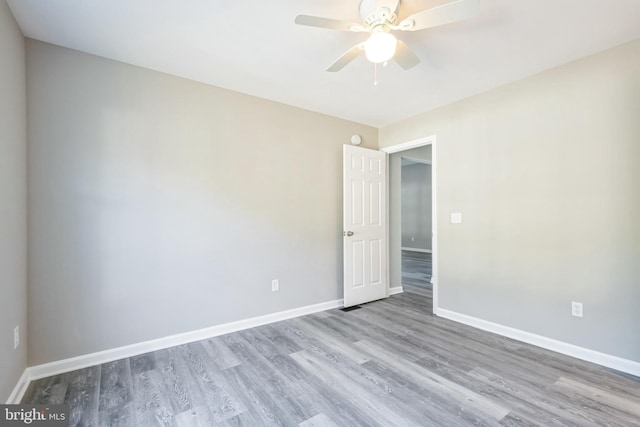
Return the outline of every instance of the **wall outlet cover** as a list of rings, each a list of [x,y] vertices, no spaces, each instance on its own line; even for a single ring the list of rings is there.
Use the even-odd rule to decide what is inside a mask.
[[[462,213],[458,212],[454,212],[456,213],[451,213],[451,223],[456,224],[461,224],[462,222]]]
[[[583,317],[583,304],[579,302],[572,302],[572,316],[579,317]]]

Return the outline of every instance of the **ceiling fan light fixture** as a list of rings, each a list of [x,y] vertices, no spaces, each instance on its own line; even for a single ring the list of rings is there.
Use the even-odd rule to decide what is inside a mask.
[[[381,31],[373,32],[364,45],[365,54],[368,60],[374,63],[382,63],[391,60],[396,52],[397,40],[395,36],[387,32]]]

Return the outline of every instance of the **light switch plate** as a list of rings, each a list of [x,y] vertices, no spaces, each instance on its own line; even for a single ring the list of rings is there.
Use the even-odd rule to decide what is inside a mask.
[[[454,224],[461,224],[462,222],[462,213],[458,212],[454,213],[451,213],[451,223]]]

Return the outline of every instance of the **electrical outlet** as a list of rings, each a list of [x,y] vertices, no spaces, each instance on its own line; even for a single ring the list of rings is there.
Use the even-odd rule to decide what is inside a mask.
[[[583,304],[579,302],[572,302],[572,312],[571,310],[572,316],[579,317],[583,317]]]
[[[272,279],[272,292],[276,292],[279,291],[279,281],[278,279],[274,279],[273,281]]]
[[[451,223],[454,224],[461,224],[462,222],[462,213],[458,212],[454,212],[456,213],[451,213]]]
[[[16,326],[14,329],[14,350],[18,348],[20,344],[20,335],[19,326]]]

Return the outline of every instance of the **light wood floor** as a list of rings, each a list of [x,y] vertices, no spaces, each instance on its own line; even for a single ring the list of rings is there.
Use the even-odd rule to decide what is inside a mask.
[[[408,285],[404,293],[345,313],[337,309],[151,353],[32,382],[23,400],[27,403],[70,403],[72,426],[110,425],[115,426],[268,426],[275,425],[300,426],[638,426],[640,417],[640,379],[432,316],[430,290]]]

